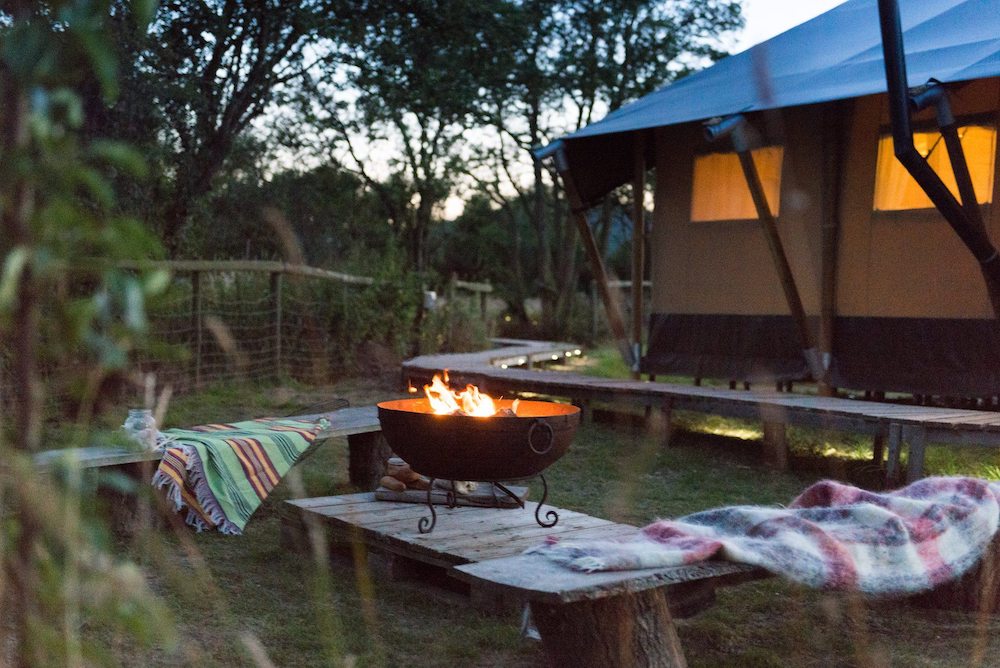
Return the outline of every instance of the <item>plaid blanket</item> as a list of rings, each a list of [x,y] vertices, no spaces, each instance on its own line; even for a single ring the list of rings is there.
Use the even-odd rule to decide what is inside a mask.
[[[597,542],[563,543],[551,537],[545,545],[528,550],[580,571],[621,570],[682,565],[715,557],[755,565],[812,588],[858,591],[873,595],[902,595],[926,590],[960,576],[977,563],[990,544],[1000,521],[1000,484],[970,478],[940,477],[923,479],[895,492],[876,493],[829,481],[820,482],[807,489],[786,508],[747,506],[728,507],[696,513],[674,521],[660,520],[643,528],[638,538],[622,542]]]
[[[240,535],[250,517],[287,472],[316,439],[320,425],[306,420],[266,418],[231,424],[211,424],[184,430],[175,428],[164,433],[172,439],[151,482],[156,488],[166,488],[167,496],[177,510],[187,509],[186,522],[198,530],[216,528],[224,534]]]

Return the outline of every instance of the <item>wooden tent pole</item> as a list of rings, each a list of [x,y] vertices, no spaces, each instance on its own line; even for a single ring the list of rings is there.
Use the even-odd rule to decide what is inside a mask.
[[[798,328],[804,350],[814,348],[812,337],[802,302],[785,252],[777,228],[776,221],[769,207],[756,167],[749,150],[738,150],[737,154],[771,253],[790,312]]]
[[[818,382],[824,380],[826,369],[815,346],[803,305],[778,232],[776,222],[768,203],[755,165],[752,158],[745,130],[746,121],[742,115],[737,114],[732,116],[712,122],[705,127],[706,138],[712,141],[729,136],[738,157],[782,287],[787,305],[798,330],[804,356],[813,379]]]
[[[644,311],[644,289],[643,285],[645,245],[645,174],[646,170],[645,153],[645,143],[641,134],[636,134],[634,145],[634,174],[632,187],[633,197],[633,232],[632,239],[633,245],[631,279],[632,283],[632,313],[633,317],[632,330],[633,359],[632,376],[637,380],[640,376],[639,362],[642,352]]]
[[[584,246],[598,290],[602,300],[611,331],[624,361],[631,368],[635,362],[625,329],[618,303],[610,288],[605,267],[585,214],[586,209],[580,196],[573,177],[570,172],[564,146],[560,145],[555,149],[555,167],[561,178],[574,221]]]
[[[824,186],[821,205],[821,294],[819,339],[818,346],[826,369],[830,368],[835,340],[836,300],[839,230],[841,213],[840,204],[840,194],[842,190],[844,155],[844,130],[843,119],[845,115],[843,106],[834,106],[828,112],[824,124],[823,153],[824,157],[823,172]],[[819,382],[818,391],[823,396],[832,396],[835,392],[827,377]]]

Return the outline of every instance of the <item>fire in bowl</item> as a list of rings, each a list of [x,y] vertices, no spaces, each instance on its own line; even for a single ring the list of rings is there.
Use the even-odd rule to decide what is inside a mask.
[[[538,474],[562,456],[569,447],[580,419],[580,409],[574,406],[542,401],[517,400],[515,413],[514,402],[507,400],[495,400],[497,413],[486,418],[464,414],[436,414],[429,398],[413,398],[378,403],[378,414],[383,435],[394,452],[408,462],[414,470],[429,477],[452,480],[507,481],[528,478]]]

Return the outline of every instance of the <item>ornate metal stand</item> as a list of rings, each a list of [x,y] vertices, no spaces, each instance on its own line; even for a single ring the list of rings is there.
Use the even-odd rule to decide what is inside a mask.
[[[559,519],[558,513],[553,509],[546,510],[543,521],[542,516],[542,509],[548,497],[548,489],[547,482],[543,474],[537,475],[543,486],[542,496],[535,509],[535,520],[541,527],[548,528],[555,526]],[[421,517],[418,521],[418,531],[422,534],[430,533],[436,525],[437,516],[432,497],[435,479],[431,479],[427,492],[426,501],[431,517]],[[491,485],[495,503],[494,507],[501,508],[500,497],[496,495],[497,490],[516,503],[519,508],[525,509],[525,502],[503,483],[496,481],[476,481]],[[455,481],[451,481],[452,485],[451,489],[444,490],[446,495],[446,507],[451,508],[456,508],[458,496],[455,487]]]

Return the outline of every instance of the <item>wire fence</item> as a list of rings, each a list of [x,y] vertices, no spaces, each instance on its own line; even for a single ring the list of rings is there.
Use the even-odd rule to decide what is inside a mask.
[[[197,264],[178,274],[166,296],[150,305],[149,317],[156,337],[175,353],[165,367],[162,355],[140,360],[140,366],[154,368],[175,383],[239,378],[290,377],[313,383],[323,382],[352,364],[374,344],[382,347],[390,356],[403,354],[425,297],[419,286],[298,266],[245,262],[233,263]],[[493,290],[490,285],[452,280],[447,291],[451,298],[484,310],[486,295]]]
[[[144,373],[155,374],[156,384],[182,389],[214,381],[292,378],[309,383],[324,383],[340,375],[377,347],[390,359],[402,358],[422,322],[436,322],[432,317],[420,320],[426,292],[412,278],[378,279],[277,262],[223,262],[177,261],[158,263],[173,273],[168,290],[148,301],[149,344],[133,357],[133,366]],[[486,297],[493,289],[489,284],[450,280],[444,301],[485,317]],[[18,390],[13,384],[11,351],[0,344],[0,403],[11,400]],[[58,370],[40,369],[48,387]]]

